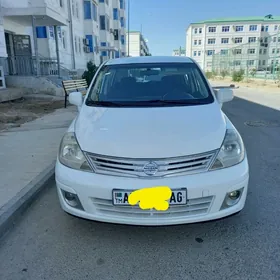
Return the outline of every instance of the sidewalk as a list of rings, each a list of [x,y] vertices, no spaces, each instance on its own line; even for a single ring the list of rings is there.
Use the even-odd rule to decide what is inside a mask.
[[[1,216],[4,206],[41,173],[55,161],[61,139],[70,124],[77,114],[77,108],[74,106],[69,106],[66,110],[65,108],[59,109],[52,113],[44,116],[31,122],[23,124],[21,127],[9,129],[10,130],[0,132],[0,204],[0,216]]]

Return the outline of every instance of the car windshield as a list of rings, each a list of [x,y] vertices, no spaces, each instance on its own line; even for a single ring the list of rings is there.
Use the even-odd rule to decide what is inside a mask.
[[[182,106],[204,104],[212,103],[214,100],[207,83],[200,70],[195,63],[162,63],[149,64],[104,65],[98,74],[88,96],[86,103],[89,106],[131,107],[146,106],[150,107],[169,106]]]

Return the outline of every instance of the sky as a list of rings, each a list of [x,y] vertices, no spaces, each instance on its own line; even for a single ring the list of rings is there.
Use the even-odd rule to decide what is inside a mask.
[[[185,48],[186,42],[186,30],[190,23],[210,19],[224,17],[264,16],[270,14],[280,17],[280,0],[197,0],[193,1],[185,0],[126,0],[130,2],[130,30],[137,31],[141,31],[141,25],[144,37],[148,40],[148,46],[152,55],[171,55],[173,50],[179,48],[180,46]]]

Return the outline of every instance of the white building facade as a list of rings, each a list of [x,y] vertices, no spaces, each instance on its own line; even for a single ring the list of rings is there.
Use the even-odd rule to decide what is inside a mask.
[[[126,20],[125,15],[125,0],[12,0],[0,0],[1,5],[0,16],[0,65],[5,66],[7,75],[18,75],[31,74],[38,69],[40,69],[40,74],[46,70],[48,72],[43,75],[50,75],[57,74],[57,70],[55,66],[59,62],[62,74],[64,69],[85,71],[87,62],[91,60],[98,66],[102,61],[110,58],[126,56],[125,43],[125,24]],[[52,65],[52,67],[44,68],[44,65]]]
[[[215,59],[215,63],[222,66],[223,56],[228,57],[230,64],[239,67],[253,67],[256,69],[264,68],[273,63],[280,63],[280,16],[275,16],[269,15],[264,17],[234,18],[210,20],[191,24],[186,31],[186,55],[196,60],[203,69],[207,71],[212,69],[213,63],[213,56]],[[219,58],[221,62],[217,61]]]
[[[149,56],[150,54],[149,49],[147,43],[147,39],[146,41],[140,31],[131,31],[126,33],[126,51],[127,55],[134,57],[139,56]]]

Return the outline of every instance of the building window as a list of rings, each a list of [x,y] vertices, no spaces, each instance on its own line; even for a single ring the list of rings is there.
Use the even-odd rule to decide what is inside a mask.
[[[110,26],[110,22],[108,17],[106,15],[106,30],[109,31]]]
[[[102,50],[101,55],[106,57],[107,55],[107,51],[103,51]]]
[[[78,20],[79,18],[79,8],[77,0],[75,3],[76,7],[76,16]]]
[[[197,45],[197,40],[194,40],[194,45]]]
[[[105,42],[101,42],[101,47],[106,47],[107,45],[107,43]]]
[[[194,34],[197,34],[198,32],[198,28],[194,28]]]
[[[277,49],[277,54],[279,54],[280,53],[280,49]]]
[[[67,50],[66,49],[67,44],[66,41],[66,32],[64,31],[62,31],[62,43],[63,49]]]
[[[268,41],[268,37],[265,37],[264,40],[265,43],[269,42]]]
[[[273,42],[276,42],[277,38],[275,37],[273,37]]]
[[[202,32],[202,28],[199,28],[199,34],[203,33]]]
[[[60,2],[60,7],[61,7],[65,6],[63,5],[63,3],[64,5],[63,0],[58,1]]]
[[[201,45],[202,41],[200,40],[198,40],[198,45]]]
[[[197,55],[197,51],[194,51],[193,55],[196,56]]]
[[[123,35],[121,35],[121,44],[124,45],[125,43],[125,36]]]
[[[221,41],[222,44],[228,44],[229,42],[229,38],[222,38]]]
[[[249,66],[253,66],[254,64],[254,60],[247,60],[247,65]]]
[[[262,54],[262,49],[260,49],[259,52],[259,54]]]
[[[249,31],[257,31],[257,25],[250,25],[249,27]]]
[[[118,20],[118,10],[119,9],[115,8],[113,10],[113,18],[114,20]]]
[[[198,56],[201,56],[201,51],[198,51]]]
[[[121,27],[125,27],[125,24],[124,17],[121,17],[120,19]]]
[[[208,39],[208,44],[215,44],[216,40],[217,39],[212,38],[210,39]]]
[[[37,38],[47,38],[47,33],[46,26],[39,26],[35,28],[37,29],[36,30]]]
[[[222,49],[220,53],[222,55],[228,55],[228,50],[226,49]]]
[[[104,15],[100,15],[100,29],[102,30],[106,30],[106,26],[105,17]]]
[[[275,25],[274,27],[274,31],[277,31],[278,29],[278,25]]]
[[[280,43],[280,37],[278,37],[278,43]]]
[[[237,43],[242,43],[243,38],[242,37],[238,37],[234,39],[234,41],[237,45]]]
[[[267,54],[267,49],[263,49],[263,54]]]
[[[77,39],[76,35],[74,39],[75,50],[76,54],[78,52]]]
[[[262,26],[261,29],[262,32],[268,32],[269,26]]]
[[[215,54],[215,50],[207,50],[207,55],[210,56],[214,55]]]
[[[79,53],[81,53],[81,40],[80,36],[78,40],[79,44]]]
[[[248,54],[255,54],[255,49],[248,49]]]
[[[256,42],[256,37],[249,37],[248,40],[249,43],[253,43]]]
[[[104,0],[99,0],[99,3],[104,3]]]
[[[84,19],[91,19],[91,2],[89,1],[84,1]]]
[[[216,31],[216,27],[208,27],[208,32],[211,33],[215,33]]]
[[[120,52],[119,51],[115,51],[115,58],[119,58],[120,56]]]
[[[230,26],[222,26],[222,32],[229,32],[230,28]]]
[[[235,60],[234,62],[233,60],[233,65],[236,66],[240,66],[241,65],[241,61],[239,60]]]
[[[236,32],[242,32],[243,30],[243,26],[236,26],[235,29]]]
[[[120,0],[120,8],[123,9],[124,9],[124,0]]]
[[[95,4],[95,3],[92,2],[92,10],[93,20],[96,21],[97,21],[97,8]]]
[[[272,54],[275,54],[275,49],[272,49]]]
[[[242,49],[234,49],[233,52],[234,55],[238,55],[242,54]]]
[[[72,10],[72,14],[74,17],[75,13],[75,4],[74,0],[71,1],[71,5],[72,9],[71,7]]]
[[[264,59],[262,62],[262,65],[266,65],[266,61]]]
[[[93,41],[94,43],[93,36],[91,35],[86,35],[85,38],[86,36],[86,40],[87,38],[89,42],[88,46],[90,50],[90,52],[93,52]]]

